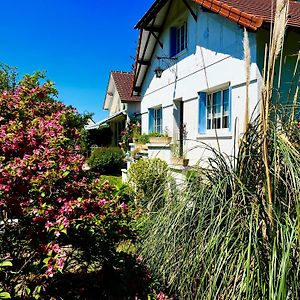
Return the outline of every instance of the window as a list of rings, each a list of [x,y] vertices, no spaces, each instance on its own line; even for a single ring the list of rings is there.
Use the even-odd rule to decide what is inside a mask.
[[[162,131],[162,109],[161,107],[157,109],[154,109],[154,132],[161,133]]]
[[[226,88],[211,93],[199,92],[199,133],[204,133],[208,130],[223,129],[231,129],[231,104],[230,89]]]
[[[158,108],[153,108],[149,109],[149,133],[153,132],[162,133],[162,107],[156,107]]]
[[[187,24],[186,22],[177,27],[173,27],[171,28],[170,41],[171,42],[170,47],[170,55],[171,57],[174,56],[182,51],[187,48]]]
[[[214,129],[229,128],[229,90],[227,89],[225,90],[219,91],[214,93],[208,94],[207,95],[206,105],[207,109],[207,129]]]

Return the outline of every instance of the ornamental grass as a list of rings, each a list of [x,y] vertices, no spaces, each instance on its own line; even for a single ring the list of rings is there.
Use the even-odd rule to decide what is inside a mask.
[[[223,299],[300,299],[300,222],[300,133],[299,123],[294,122],[298,110],[298,88],[291,108],[287,111],[272,104],[276,60],[280,55],[282,48],[288,8],[288,1],[278,0],[274,28],[270,45],[267,53],[264,73],[260,116],[250,123],[247,109],[245,116],[245,133],[240,143],[238,152],[234,157],[230,157],[212,148],[206,147],[210,154],[206,168],[197,168],[188,180],[186,186],[173,194],[159,211],[150,213],[144,224],[144,233],[140,251],[154,274],[159,277],[177,299]],[[245,61],[249,63],[246,36],[244,45],[245,49]]]

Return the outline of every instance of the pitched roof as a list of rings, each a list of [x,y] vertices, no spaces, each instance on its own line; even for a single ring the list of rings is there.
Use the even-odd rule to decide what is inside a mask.
[[[113,71],[112,70],[111,75],[115,83],[115,85],[119,95],[122,102],[135,102],[140,100],[140,97],[136,96],[132,96],[133,83],[134,79],[134,74],[132,73],[117,71]]]
[[[252,30],[256,30],[261,27],[264,22],[269,23],[273,19],[276,0],[191,0],[194,2],[213,12],[217,13]],[[151,7],[139,21],[134,28],[141,28],[152,20],[169,0],[156,0]],[[289,16],[288,25],[294,27],[300,28],[300,2],[289,0]]]
[[[137,95],[140,91],[146,74],[150,64],[155,47],[158,42],[157,37],[152,31],[159,34],[165,23],[166,18],[173,0],[156,0],[150,8],[138,22],[135,27],[136,29],[140,29],[139,40],[137,50],[134,74],[135,74],[133,89]],[[195,3],[210,11],[218,14],[234,22],[243,26],[248,29],[256,31],[265,24],[269,23],[274,19],[276,0],[191,0]],[[289,0],[288,26],[295,27],[298,31],[300,27],[300,2]]]
[[[192,0],[196,3],[199,4],[209,10],[216,13],[221,15],[249,29],[256,30],[261,27],[263,23],[270,23],[273,18],[275,13],[275,9],[276,1],[272,0]],[[300,28],[300,3],[295,1],[290,1],[289,6],[289,13],[288,26],[296,27]]]

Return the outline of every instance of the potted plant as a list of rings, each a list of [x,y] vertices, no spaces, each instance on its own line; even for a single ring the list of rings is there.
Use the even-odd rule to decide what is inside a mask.
[[[149,134],[150,143],[157,144],[170,144],[172,140],[172,138],[168,136],[168,132],[167,128],[166,128],[164,133],[153,132]]]
[[[177,140],[171,144],[171,154],[172,152],[171,160],[171,164],[173,165],[177,165],[184,166],[184,167],[188,166],[189,161],[190,160],[185,157],[185,153],[182,153],[181,149],[180,151],[180,146]]]
[[[134,139],[135,150],[136,149],[144,150],[148,149],[147,145],[146,144],[150,142],[149,137],[149,135],[145,134],[140,134],[139,136]]]

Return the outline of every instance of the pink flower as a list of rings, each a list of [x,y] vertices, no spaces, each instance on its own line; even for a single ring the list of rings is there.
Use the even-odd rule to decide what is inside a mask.
[[[65,260],[64,258],[58,258],[56,262],[57,266],[61,269],[63,268]]]
[[[98,202],[99,207],[100,206],[104,206],[108,201],[104,198],[102,199]]]
[[[58,244],[53,244],[52,249],[55,253],[60,253],[61,251],[61,250]]]
[[[47,221],[45,225],[46,230],[50,230],[49,229],[53,224],[51,222]]]
[[[119,207],[123,210],[126,210],[127,209],[127,205],[123,202],[122,202]]]
[[[54,273],[53,275],[53,269],[52,265],[48,265],[47,272],[46,270],[46,275],[49,277],[53,277]]]

